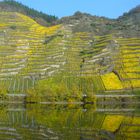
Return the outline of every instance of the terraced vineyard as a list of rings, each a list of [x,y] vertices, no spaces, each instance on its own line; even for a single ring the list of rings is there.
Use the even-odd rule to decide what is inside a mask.
[[[0,60],[1,66],[0,71],[0,82],[2,89],[4,88],[10,92],[23,92],[31,86],[34,86],[36,81],[45,75],[51,75],[51,73],[56,72],[58,68],[55,61],[56,61],[55,56],[55,55],[63,53],[62,52],[63,46],[58,45],[58,48],[57,48],[59,52],[54,54],[55,50],[49,51],[51,50],[51,46],[55,45],[56,42],[61,44],[61,36],[58,35],[59,30],[60,26],[55,26],[50,28],[46,28],[39,25],[34,21],[28,17],[25,16],[17,13],[5,13],[1,12],[0,15],[1,22],[0,25],[1,25],[0,32]],[[55,60],[50,63],[50,61],[51,57]],[[51,42],[46,45],[46,41]],[[50,41],[53,39],[53,42]],[[54,36],[57,35],[59,36]],[[55,69],[54,71],[52,70]]]
[[[70,94],[75,96],[79,95],[88,94],[92,96],[98,93],[111,92],[122,92],[126,91],[139,90],[140,86],[140,42],[139,38],[128,38],[116,37],[119,35],[112,34],[104,36],[95,36],[91,33],[85,32],[73,33],[69,27],[62,25],[58,25],[46,28],[40,25],[30,18],[21,14],[12,12],[0,12],[0,93],[15,93],[13,94],[32,92],[36,91],[41,92],[55,92],[51,90],[59,91],[58,94],[62,92],[66,94],[70,89]]]

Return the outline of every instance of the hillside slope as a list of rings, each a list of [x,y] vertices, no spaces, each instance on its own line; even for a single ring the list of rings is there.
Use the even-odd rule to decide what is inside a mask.
[[[80,12],[76,12],[73,16],[63,17],[63,18],[58,20],[57,22],[68,26],[71,27],[72,31],[75,32],[91,32],[95,35],[105,35],[114,33],[119,35],[117,36],[128,37],[139,37],[140,35],[140,6],[136,6],[138,7],[134,8],[127,13],[123,14],[123,15],[116,19],[111,19],[104,17],[93,16],[89,14]]]
[[[64,24],[65,25],[71,27],[72,31],[75,32],[91,32],[95,35],[102,35],[107,34],[112,31],[109,30],[112,29],[113,26],[115,26],[115,20],[106,18],[104,17],[93,16],[89,14],[80,12],[79,11],[77,12],[72,16],[66,17],[64,17],[58,20],[58,23]]]
[[[46,54],[50,52],[45,51],[47,46],[45,44],[47,40],[51,42],[52,38],[57,41],[57,39],[59,43],[60,39],[61,38],[54,35],[58,33],[60,26],[55,26],[48,28],[41,26],[35,22],[35,21],[28,17],[24,15],[18,13],[10,12],[0,12],[0,62],[1,66],[0,71],[0,81],[5,81],[6,79],[5,86],[8,87],[8,90],[15,91],[15,89],[20,91],[21,90],[23,91],[25,87],[28,88],[28,85],[33,84],[34,86],[35,79],[41,74],[50,69],[54,67],[50,64],[50,66],[45,63],[46,62],[48,58],[50,56]]]
[[[118,25],[122,25],[120,26],[121,28],[120,27],[121,32],[122,32],[128,36],[135,37],[133,36],[137,37],[138,36],[139,38],[140,34],[140,6],[138,6],[132,9],[127,13],[123,14],[123,16],[120,16],[117,20]]]
[[[26,15],[30,17],[40,24],[45,26],[49,26],[54,24],[54,22],[58,19],[57,17],[52,15],[48,15],[42,12],[40,12],[22,4],[13,0],[3,0],[5,1],[0,1],[0,11],[11,12],[16,12]]]
[[[139,58],[140,54],[140,43],[139,38],[127,38],[117,37],[116,33],[102,36],[96,36],[91,32],[79,32],[73,33],[70,26],[64,25],[58,25],[47,28],[36,23],[33,19],[21,14],[13,12],[0,12],[0,66],[1,64],[0,73],[0,93],[27,93],[31,95],[34,94],[38,95],[57,96],[57,98],[69,96],[80,99],[85,94],[92,96],[98,93],[111,92],[122,92],[136,90],[140,89],[140,62]]]
[[[62,24],[68,27],[70,27],[73,32],[90,32],[94,35],[105,35],[114,33],[119,37],[139,37],[140,35],[140,6],[138,6],[134,8],[127,13],[124,13],[123,15],[116,19],[110,19],[105,17],[101,17],[95,16],[85,13],[79,12],[79,11],[74,14],[74,15],[66,17],[59,19],[55,16],[44,14],[46,13],[39,12],[20,3],[13,0],[5,0],[0,2],[0,11],[11,12],[17,12],[28,16],[35,20],[38,23],[44,26],[49,26],[58,24]]]

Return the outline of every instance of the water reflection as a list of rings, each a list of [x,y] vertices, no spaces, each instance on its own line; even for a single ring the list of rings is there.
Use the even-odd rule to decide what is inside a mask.
[[[107,104],[99,104],[95,106],[93,105],[49,105],[25,104],[27,105],[19,104],[10,104],[6,105],[2,104],[0,106],[0,139],[3,140],[136,140],[140,140],[140,121],[139,104],[126,104],[121,105],[119,104],[113,105]]]

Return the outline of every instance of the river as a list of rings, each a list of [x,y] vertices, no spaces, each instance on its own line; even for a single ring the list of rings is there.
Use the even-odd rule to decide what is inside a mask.
[[[140,113],[139,102],[135,102],[131,101],[127,102],[110,102],[101,100],[95,104],[65,104],[61,103],[55,104],[35,104],[11,103],[0,103],[0,140],[140,140]]]

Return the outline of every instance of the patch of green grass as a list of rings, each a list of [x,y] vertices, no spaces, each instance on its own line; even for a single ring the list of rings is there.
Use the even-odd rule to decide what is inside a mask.
[[[64,101],[73,102],[82,101],[84,95],[88,96],[86,97],[90,97],[93,99],[95,94],[97,91],[99,87],[96,87],[99,85],[94,83],[98,82],[96,81],[98,80],[93,77],[83,77],[73,76],[69,74],[65,75],[61,74],[58,75],[44,80],[40,80],[35,86],[35,88],[32,88],[27,90],[27,94],[29,98],[28,102],[40,102],[44,97],[45,101]],[[91,102],[91,99],[89,98],[87,98],[87,102],[90,99]]]

